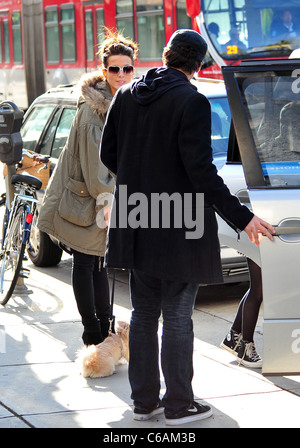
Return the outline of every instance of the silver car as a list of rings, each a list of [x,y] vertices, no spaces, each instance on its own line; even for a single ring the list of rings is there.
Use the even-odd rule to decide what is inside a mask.
[[[273,242],[263,236],[258,248],[250,242],[243,231],[238,239],[235,232],[220,219],[219,224],[219,238],[222,243],[234,248],[259,264],[262,269],[264,304],[264,317],[263,334],[264,338],[263,361],[263,374],[268,375],[300,374],[300,277],[299,273],[300,247],[300,77],[300,60],[271,60],[258,62],[247,62],[238,67],[223,67],[223,75],[227,89],[233,124],[231,131],[227,164],[219,171],[232,193],[238,195],[241,201],[250,207],[256,215],[267,221],[275,227],[276,231]]]

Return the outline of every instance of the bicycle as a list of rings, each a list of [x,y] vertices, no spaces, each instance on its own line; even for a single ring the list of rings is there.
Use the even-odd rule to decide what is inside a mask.
[[[25,250],[29,247],[31,227],[38,201],[36,191],[40,190],[42,186],[42,181],[38,178],[25,173],[19,174],[12,174],[8,169],[8,180],[14,189],[14,196],[11,207],[7,200],[3,196],[0,205],[6,204],[6,208],[3,223],[2,240],[0,258],[0,304],[5,305],[11,297],[15,289],[18,280],[22,275],[22,265],[25,255]],[[36,161],[44,164],[41,169],[47,169],[50,158],[47,156],[41,156],[29,153],[23,150],[24,154]]]

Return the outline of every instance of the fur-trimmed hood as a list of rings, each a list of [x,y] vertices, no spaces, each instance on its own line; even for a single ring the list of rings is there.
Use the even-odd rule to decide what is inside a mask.
[[[100,115],[102,114],[106,114],[112,99],[111,89],[100,71],[97,72],[88,73],[83,76],[80,80],[79,84],[81,95],[79,99],[78,104],[86,102],[89,107],[95,112]]]

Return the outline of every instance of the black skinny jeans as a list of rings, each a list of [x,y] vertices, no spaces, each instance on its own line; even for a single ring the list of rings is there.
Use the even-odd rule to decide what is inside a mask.
[[[84,334],[92,334],[92,340],[87,343],[99,343],[108,335],[110,311],[109,286],[107,272],[103,265],[103,259],[97,256],[81,253],[73,250],[72,283],[75,297],[84,328]],[[84,343],[86,342],[83,335]]]

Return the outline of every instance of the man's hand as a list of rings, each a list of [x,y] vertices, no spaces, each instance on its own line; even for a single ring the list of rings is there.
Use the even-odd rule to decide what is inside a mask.
[[[272,241],[273,241],[274,237],[271,235],[275,233],[275,229],[270,224],[256,216],[255,215],[245,228],[244,230],[247,234],[251,242],[255,243],[256,246],[259,246],[259,234],[262,234],[266,236]]]

